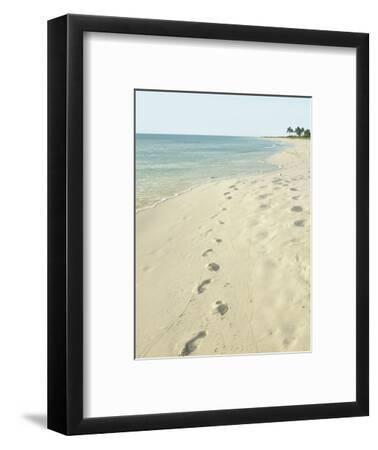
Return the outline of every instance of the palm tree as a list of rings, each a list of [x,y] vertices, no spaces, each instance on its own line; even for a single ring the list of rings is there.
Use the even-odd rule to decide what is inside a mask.
[[[311,133],[309,129],[306,129],[303,134],[305,136],[303,137],[308,137],[308,139],[311,135]]]
[[[294,131],[290,125],[287,129],[287,134],[291,135]]]
[[[295,132],[299,138],[302,134],[303,132],[303,129],[300,127],[298,125],[295,130]]]

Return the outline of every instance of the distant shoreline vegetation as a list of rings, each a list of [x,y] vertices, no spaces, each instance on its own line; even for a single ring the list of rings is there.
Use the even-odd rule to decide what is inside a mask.
[[[286,135],[268,136],[262,136],[262,138],[280,138],[301,139],[309,139],[311,136],[311,132],[309,129],[305,129],[301,127],[296,127],[294,130],[292,127],[288,127],[286,132],[287,134]]]
[[[311,136],[311,132],[309,129],[305,129],[302,127],[297,126],[294,130],[290,125],[287,129],[286,134],[287,132],[287,137],[294,138],[310,138]]]

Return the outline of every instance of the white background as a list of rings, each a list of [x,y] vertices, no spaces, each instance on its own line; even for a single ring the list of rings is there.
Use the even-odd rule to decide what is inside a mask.
[[[331,448],[373,448],[377,445],[378,393],[376,386],[378,359],[376,348],[378,334],[376,325],[371,331],[371,380],[371,417],[365,418],[343,419],[167,431],[66,438],[43,429],[45,409],[46,361],[46,91],[46,20],[68,12],[223,22],[371,32],[371,81],[377,79],[377,35],[378,15],[373,1],[363,0],[358,2],[334,1],[313,1],[305,3],[299,0],[254,2],[193,0],[189,2],[141,0],[130,2],[107,0],[67,0],[63,3],[36,0],[8,3],[2,8],[1,47],[1,115],[1,203],[3,213],[1,223],[1,294],[2,308],[0,332],[1,344],[0,398],[1,444],[5,449],[21,448],[32,445],[40,449],[59,448],[124,448],[185,449],[213,447],[221,449],[236,447],[308,449]],[[374,233],[371,238],[372,247],[371,318],[376,319],[378,311],[375,300],[378,290],[376,275],[378,243]],[[372,128],[371,137],[372,192],[377,192],[377,159],[374,149],[377,144],[377,132]],[[376,82],[371,85],[371,125],[377,122],[377,97]],[[373,197],[371,204],[371,229],[376,229],[378,225],[377,205]]]
[[[85,68],[84,119],[85,236],[86,236],[84,296],[85,310],[85,416],[93,417],[117,415],[338,402],[355,400],[355,92],[355,50],[350,49],[226,42],[222,41],[144,37],[90,33],[84,39]],[[311,353],[186,359],[134,360],[133,259],[133,145],[134,119],[133,96],[135,87],[205,91],[312,95],[312,236],[312,294],[313,344]],[[340,168],[340,151],[342,151],[342,172],[347,184],[335,177],[335,168]]]

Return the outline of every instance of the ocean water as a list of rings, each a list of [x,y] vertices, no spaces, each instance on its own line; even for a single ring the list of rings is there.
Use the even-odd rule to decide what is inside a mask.
[[[280,144],[276,142],[254,137],[221,136],[151,134],[136,134],[136,206],[137,210],[154,205],[159,202],[213,179],[222,179],[257,174],[273,170],[277,167],[267,162],[268,157],[280,150]]]

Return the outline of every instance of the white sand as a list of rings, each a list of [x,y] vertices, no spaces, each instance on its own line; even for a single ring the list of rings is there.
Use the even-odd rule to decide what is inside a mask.
[[[272,157],[271,161],[280,166],[279,170],[262,176],[210,182],[152,208],[136,213],[136,357],[166,357],[254,353],[259,352],[293,352],[310,350],[310,230],[309,191],[310,141],[302,139],[281,139],[290,146]]]

